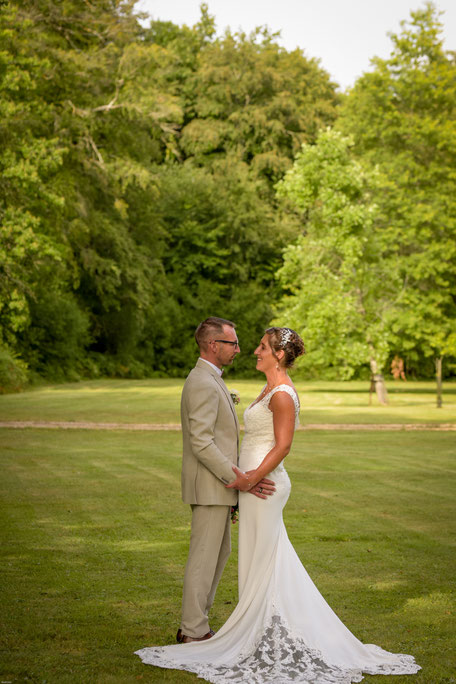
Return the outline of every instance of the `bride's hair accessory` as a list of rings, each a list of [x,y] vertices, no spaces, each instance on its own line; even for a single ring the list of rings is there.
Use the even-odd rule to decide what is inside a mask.
[[[284,348],[292,338],[293,332],[291,329],[287,328],[281,328],[280,331],[280,343],[282,348]]]
[[[272,327],[265,330],[265,332],[268,336],[273,355],[277,360],[276,370],[279,370],[281,365],[288,369],[292,366],[295,359],[305,353],[304,345],[300,336],[293,330],[287,327]],[[281,363],[276,355],[280,351],[285,352]]]

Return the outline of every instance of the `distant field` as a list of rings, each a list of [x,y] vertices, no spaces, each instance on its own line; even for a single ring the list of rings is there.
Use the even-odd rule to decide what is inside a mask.
[[[183,380],[177,379],[155,379],[151,380],[102,380],[46,386],[18,394],[0,395],[0,420],[51,420],[136,423],[178,423],[180,396]],[[388,386],[390,404],[386,407],[378,405],[375,394],[369,407],[368,382],[299,382],[295,383],[301,397],[301,425],[320,423],[346,424],[355,423],[456,423],[456,383],[447,383],[444,387],[444,404],[442,409],[436,409],[435,386],[433,382],[391,382]],[[237,407],[240,419],[245,408],[258,394],[262,385],[262,376],[255,380],[231,380],[229,374],[226,380],[228,387],[237,389],[241,395],[241,404]]]
[[[0,681],[57,684],[187,683],[200,681],[194,675],[144,666],[133,652],[144,645],[172,643],[179,622],[183,572],[189,536],[189,509],[180,502],[181,435],[177,432],[82,431],[1,429],[0,433],[1,565],[2,600]],[[454,682],[456,639],[454,577],[456,554],[456,446],[454,432],[298,432],[286,465],[292,481],[292,493],[284,515],[288,533],[311,577],[347,626],[363,641],[413,655],[424,669],[414,677],[364,677],[367,684],[440,684]],[[160,406],[155,390],[175,402],[179,385],[155,383],[89,383],[78,398],[78,387],[47,388],[19,398],[31,398],[51,416],[58,410],[67,417],[71,403],[83,417],[104,418],[108,399],[116,408],[116,417],[129,414],[128,405],[136,418],[148,415],[145,407]],[[217,630],[233,610],[237,597],[236,560],[237,530],[233,527],[233,552],[219,588],[210,623]],[[18,397],[2,397],[3,405]],[[247,383],[236,383],[245,394]],[[48,405],[44,398],[51,397],[55,403]],[[97,404],[100,413],[90,414]]]

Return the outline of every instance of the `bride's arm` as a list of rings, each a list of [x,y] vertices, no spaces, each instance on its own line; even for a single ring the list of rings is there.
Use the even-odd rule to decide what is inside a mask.
[[[292,444],[295,426],[295,410],[293,400],[289,394],[285,392],[278,391],[272,396],[269,406],[273,414],[273,423],[275,439],[275,445],[267,454],[260,465],[254,471],[249,471],[246,478],[239,478],[240,482],[231,483],[230,487],[234,486],[242,491],[248,491],[277,467],[289,452]],[[238,469],[233,468],[237,474]]]

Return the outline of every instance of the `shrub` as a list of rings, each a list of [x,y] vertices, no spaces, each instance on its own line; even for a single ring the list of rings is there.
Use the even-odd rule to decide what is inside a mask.
[[[27,373],[27,365],[10,350],[4,346],[0,346],[0,393],[15,392],[22,390],[27,383],[28,378]]]
[[[56,293],[52,291],[48,293],[42,293],[30,302],[31,326],[26,332],[21,335],[21,351],[29,363],[31,369],[42,376],[56,381],[80,379],[79,365],[84,362],[86,354],[86,348],[90,340],[89,331],[89,316],[79,308],[78,303],[70,293]]]

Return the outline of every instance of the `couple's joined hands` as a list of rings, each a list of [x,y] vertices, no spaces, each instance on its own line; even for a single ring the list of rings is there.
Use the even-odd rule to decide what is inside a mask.
[[[252,485],[252,479],[255,472],[254,470],[245,472],[245,473],[235,466],[233,466],[232,469],[236,475],[236,479],[225,487],[232,488],[251,493],[259,498],[266,499],[276,491],[274,482],[266,478],[264,478],[258,482]]]

